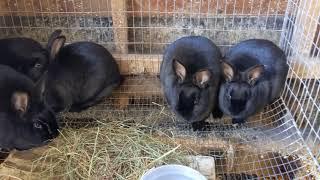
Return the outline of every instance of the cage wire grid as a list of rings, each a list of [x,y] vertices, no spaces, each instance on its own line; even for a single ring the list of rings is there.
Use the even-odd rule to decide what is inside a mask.
[[[118,60],[122,74],[127,75],[124,83],[110,98],[82,113],[68,113],[63,115],[64,119],[75,124],[94,124],[94,120],[109,120],[113,118],[152,121],[158,130],[162,130],[175,137],[185,137],[204,147],[217,142],[222,144],[221,149],[208,150],[208,154],[216,158],[216,173],[223,179],[287,179],[320,178],[315,176],[319,173],[320,150],[320,95],[320,66],[320,49],[319,20],[320,0],[120,0],[2,0],[0,4],[0,38],[21,36],[32,37],[45,45],[51,32],[55,29],[62,29],[68,43],[83,40],[96,42],[105,46]],[[200,35],[210,38],[220,47],[223,53],[231,46],[239,41],[251,38],[262,38],[271,40],[280,46],[288,56],[289,72],[288,79],[281,97],[258,114],[253,117],[242,127],[234,127],[228,117],[220,119],[209,119],[211,131],[205,132],[193,132],[188,125],[175,119],[169,111],[163,98],[158,77],[163,50],[167,45],[178,38],[187,35]]]

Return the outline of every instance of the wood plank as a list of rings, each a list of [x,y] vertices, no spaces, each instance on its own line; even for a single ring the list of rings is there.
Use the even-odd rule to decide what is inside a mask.
[[[286,8],[287,4],[287,0],[276,1],[274,0],[263,0],[259,1],[245,0],[231,0],[227,1],[223,0],[219,0],[215,1],[211,0],[176,0],[172,1],[150,0],[127,0],[128,6],[129,15],[140,16],[157,15],[162,16],[170,14],[188,14],[192,16],[203,15],[201,16],[212,15],[223,15],[227,14],[231,15],[238,14],[249,15],[247,14],[258,15],[269,15],[276,14],[280,15],[285,13]]]
[[[118,109],[125,109],[130,108],[130,100],[134,105],[150,103],[148,100],[152,99],[152,102],[156,103],[163,104],[163,98],[159,98],[163,96],[159,79],[152,77],[138,76],[134,76],[136,77],[126,77],[123,83],[119,89],[115,92],[113,94],[112,98],[115,99],[114,106]],[[147,101],[148,102],[141,102],[143,101]]]
[[[163,55],[152,55],[132,54],[125,54],[123,55],[119,54],[115,54],[114,56],[117,61],[119,65],[121,74],[126,75],[135,75],[144,74],[151,75],[155,75],[159,74],[160,67],[162,56]]]
[[[111,16],[111,0],[74,0],[70,1],[60,0],[44,0],[40,1],[30,0],[5,0],[0,2],[0,15],[25,16],[48,16],[48,15],[52,16],[63,15],[67,16],[69,15],[90,16]]]
[[[292,39],[292,46],[298,56],[302,55],[307,56],[310,54],[314,44],[314,40],[317,29],[318,23],[319,23],[320,11],[320,4],[318,1],[314,0],[306,0],[304,1],[300,1],[298,5],[297,16],[296,14],[295,22]]]
[[[5,161],[0,165],[0,179],[3,180],[25,179],[31,180],[34,179],[39,179],[40,177],[38,173],[39,173],[39,169],[34,169],[32,166],[33,162],[42,156],[42,155],[46,150],[51,149],[49,145],[29,150],[23,151],[12,151]]]
[[[255,1],[249,0],[233,0],[229,1],[221,0],[216,1],[210,0],[170,0],[166,1],[160,0],[84,0],[74,0],[70,1],[60,0],[47,0],[43,1],[27,0],[6,0],[4,1],[0,1],[0,15],[33,15],[39,13],[51,14],[55,13],[72,14],[79,14],[85,16],[94,16],[98,15],[107,16],[111,16],[111,6],[125,5],[126,3],[128,6],[128,16],[150,16],[157,15],[164,16],[170,14],[177,13],[188,14],[193,16],[196,14],[206,17],[208,12],[209,15],[223,15],[227,14],[232,15],[236,14],[267,15],[277,14],[280,15],[285,13],[287,2],[287,0],[276,1],[272,0]],[[113,13],[119,10],[116,7]]]
[[[112,15],[113,25],[114,38],[114,42],[116,45],[116,51],[120,53],[126,54],[128,52],[128,48],[126,42],[128,42],[127,14],[126,11],[127,10],[126,5],[126,1],[124,0],[111,0]]]
[[[288,78],[293,78],[312,79],[319,79],[320,77],[320,62],[319,58],[309,58],[307,54],[307,56],[303,56],[299,55],[299,57],[289,57],[289,63],[291,67],[291,68],[289,71]]]
[[[126,75],[137,75],[141,74],[154,75],[158,75],[160,71],[160,67],[162,59],[162,55],[153,55],[131,54],[124,55],[118,54],[113,54],[116,60],[120,67],[121,74]],[[289,63],[291,70],[289,73],[288,78],[298,78],[313,79],[320,78],[320,63],[319,59],[315,58],[310,58],[307,56],[302,56],[298,57],[288,57]]]

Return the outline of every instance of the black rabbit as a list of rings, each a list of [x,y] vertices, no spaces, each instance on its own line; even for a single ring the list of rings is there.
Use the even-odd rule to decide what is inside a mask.
[[[221,54],[217,46],[207,38],[199,36],[189,36],[178,39],[166,48],[160,70],[160,80],[167,102],[174,113],[180,118],[192,123],[195,129],[202,128],[197,126],[207,118],[209,117],[212,111],[214,117],[219,117],[223,116],[220,110],[219,112],[217,99],[221,72],[220,64]]]
[[[44,104],[41,96],[40,95],[43,90],[41,80],[36,84],[26,76],[14,70],[8,66],[0,65],[0,118],[0,149],[11,150],[13,149],[24,150],[43,145],[49,140],[58,136],[58,126],[54,112],[49,107]]]
[[[56,38],[62,32],[59,30],[52,32],[50,39],[49,37],[47,48],[43,48],[40,43],[30,38],[9,38],[0,40],[0,64],[7,65],[20,72],[26,75],[34,81],[37,81],[46,70],[49,63],[49,54],[48,50],[51,46],[52,40]]]
[[[220,108],[225,114],[229,115],[233,118],[232,123],[244,123],[247,118],[257,112],[280,96],[283,89],[288,71],[288,67],[285,54],[282,50],[273,43],[271,41],[259,39],[251,39],[239,43],[231,48],[226,54],[222,62],[222,66],[224,77],[224,82],[222,82],[219,95],[219,104]]]
[[[66,111],[77,112],[81,111],[101,101],[104,97],[109,96],[114,89],[119,86],[121,78],[117,63],[110,53],[102,46],[91,42],[78,42],[67,45],[63,47],[65,40],[65,36],[58,36],[53,42],[51,48],[51,62],[48,68],[45,87],[45,100],[54,110],[56,112]]]

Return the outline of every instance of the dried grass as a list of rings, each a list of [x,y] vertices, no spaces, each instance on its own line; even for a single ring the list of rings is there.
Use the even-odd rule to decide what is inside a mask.
[[[33,162],[32,168],[37,174],[40,179],[44,178],[48,179],[53,178],[76,179],[129,179],[136,180],[148,169],[154,166],[167,163],[172,163],[185,164],[184,157],[189,154],[187,151],[183,150],[172,140],[168,142],[164,143],[152,137],[150,129],[144,125],[133,123],[127,123],[116,121],[107,123],[101,123],[98,127],[74,129],[65,129],[52,147],[47,150],[40,158]]]
[[[1,175],[5,175],[7,178],[28,179],[101,179],[137,180],[146,171],[154,166],[171,163],[180,164],[186,164],[186,155],[195,154],[192,150],[187,150],[179,145],[173,138],[168,136],[165,142],[153,135],[161,133],[159,128],[153,126],[161,123],[171,121],[171,115],[165,113],[164,108],[160,107],[153,110],[146,114],[133,115],[120,113],[103,114],[103,116],[93,121],[85,118],[92,117],[97,117],[88,111],[76,115],[72,114],[63,115],[62,117],[67,124],[65,128],[60,132],[60,136],[53,141],[48,147],[36,149],[26,153],[36,155],[30,159],[23,157],[22,161],[18,158],[10,158],[9,164],[6,162],[0,165],[0,179],[2,179]]]

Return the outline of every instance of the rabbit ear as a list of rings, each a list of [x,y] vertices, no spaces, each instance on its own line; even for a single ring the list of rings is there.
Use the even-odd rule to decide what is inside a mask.
[[[56,56],[56,55],[59,51],[61,47],[63,47],[66,40],[65,36],[61,36],[57,37],[57,38],[53,40],[52,45],[50,51],[50,60],[53,60]]]
[[[11,102],[12,106],[16,112],[17,112],[21,115],[22,115],[27,111],[28,105],[29,97],[28,93],[24,92],[23,92],[18,91],[14,92],[11,98]]]
[[[264,66],[262,65],[256,65],[247,70],[247,78],[248,78],[247,80],[249,84],[254,85],[256,81],[260,78],[264,71]]]
[[[210,71],[206,69],[207,70],[202,70],[195,73],[194,79],[194,83],[199,87],[202,88],[206,87],[206,86],[208,83],[211,77],[211,75]]]
[[[57,29],[59,30],[55,30],[50,36],[48,40],[47,49],[49,51],[50,51],[53,43],[55,39],[59,37],[61,35],[62,31],[63,30]]]
[[[186,70],[184,66],[179,62],[175,59],[173,61],[173,68],[176,74],[179,78],[182,82],[185,78],[186,76]]]
[[[233,79],[234,75],[234,70],[232,66],[232,64],[231,66],[228,62],[224,61],[221,61],[221,65],[223,70],[223,74],[226,81],[229,82]]]

